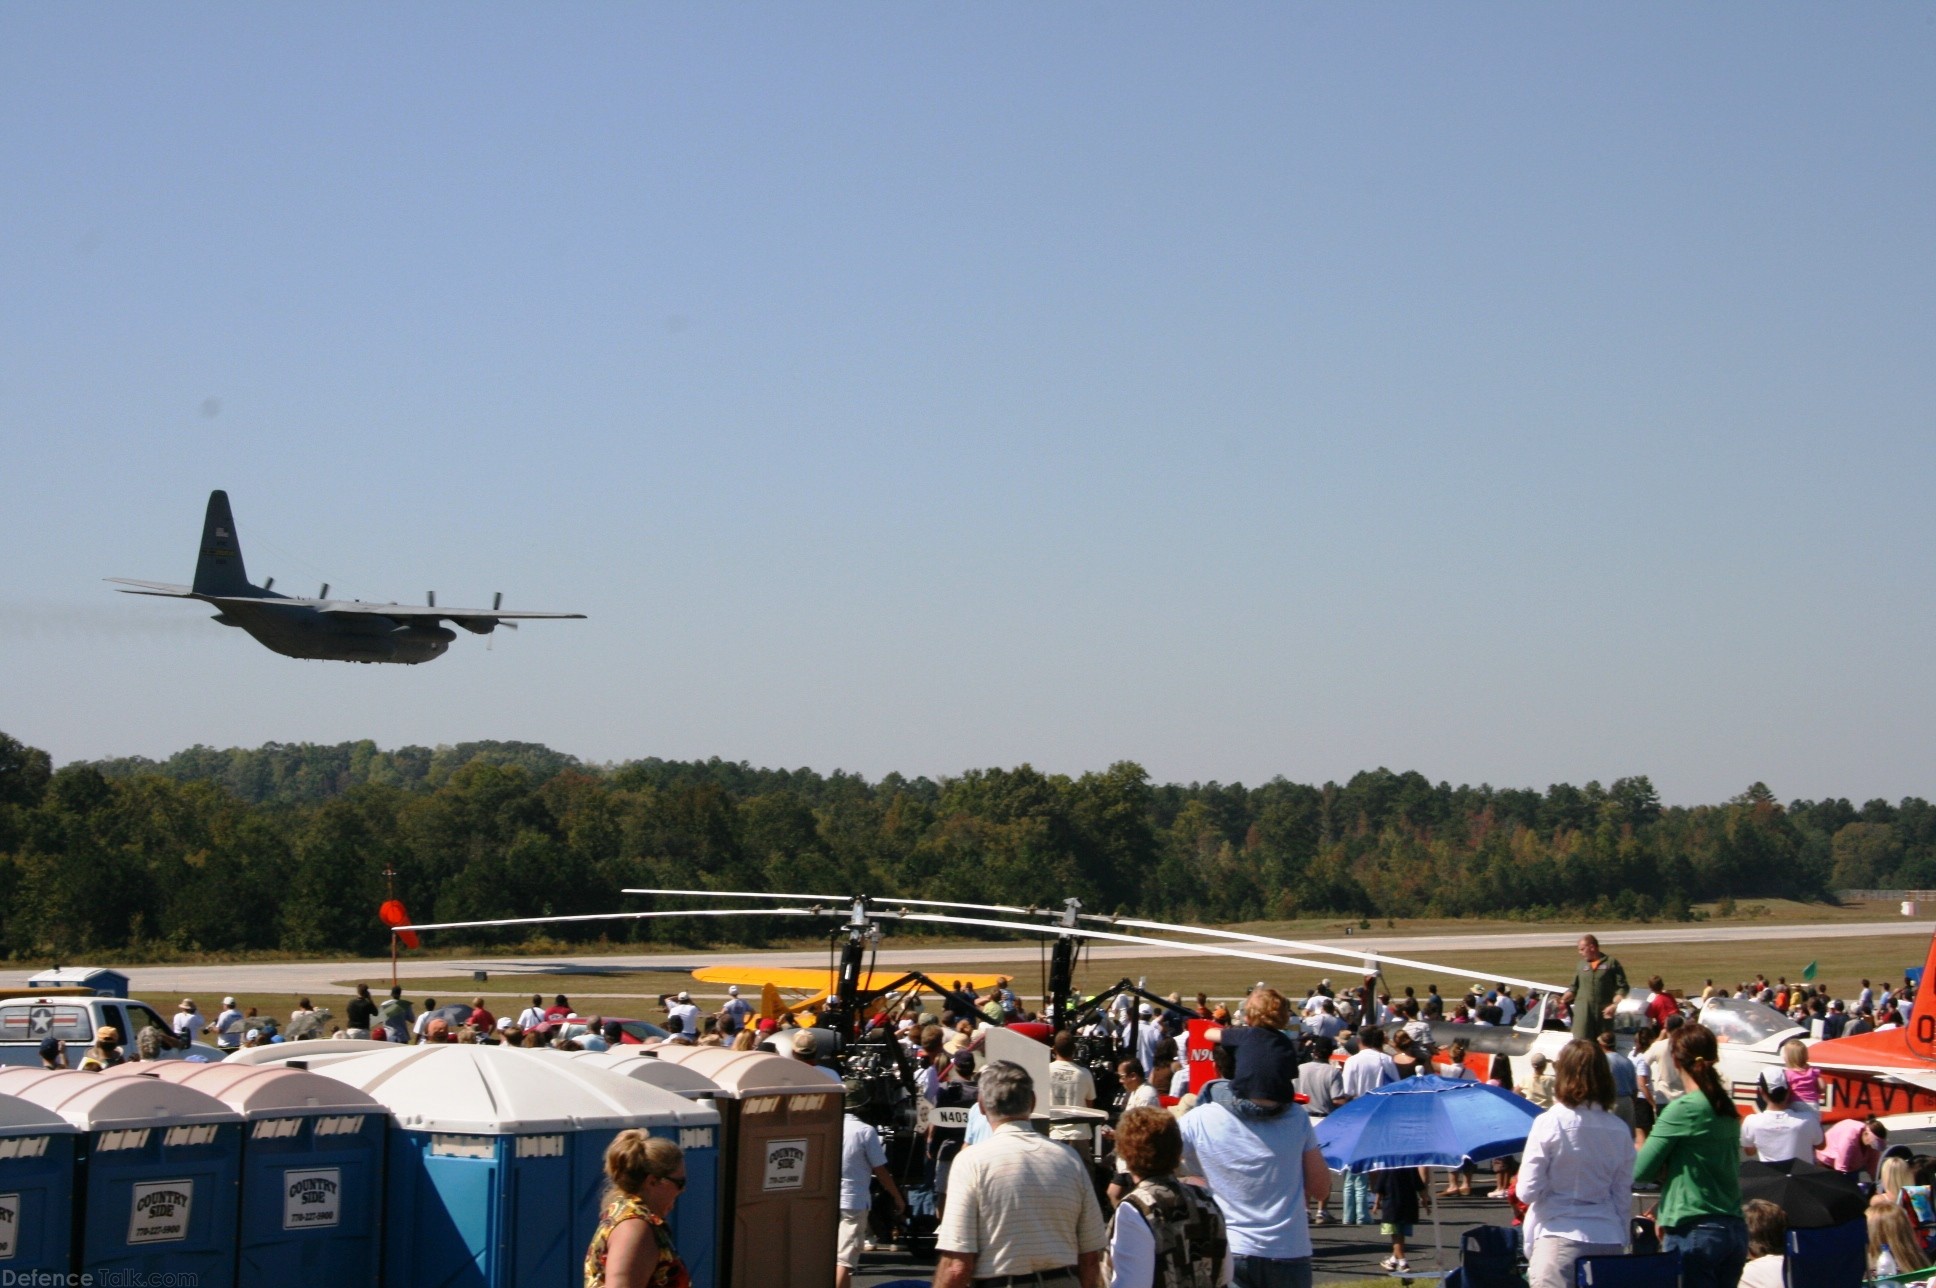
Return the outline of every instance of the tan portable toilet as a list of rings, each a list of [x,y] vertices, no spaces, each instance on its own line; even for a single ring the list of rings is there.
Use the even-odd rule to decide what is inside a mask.
[[[718,1086],[714,1098],[722,1123],[720,1257],[722,1288],[827,1288],[833,1281],[837,1251],[844,1089],[819,1068],[780,1055],[664,1043],[656,1048],[659,1059],[699,1072]]]

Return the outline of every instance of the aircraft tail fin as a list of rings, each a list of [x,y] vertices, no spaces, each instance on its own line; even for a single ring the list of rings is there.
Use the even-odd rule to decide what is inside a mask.
[[[254,589],[248,581],[227,494],[220,489],[210,493],[192,591],[199,595],[243,595]]]
[[[1915,996],[1912,1011],[1905,1023],[1909,1050],[1926,1058],[1936,1059],[1936,936],[1932,936]]]

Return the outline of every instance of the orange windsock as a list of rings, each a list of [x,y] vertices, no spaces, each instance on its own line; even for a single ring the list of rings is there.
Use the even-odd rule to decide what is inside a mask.
[[[411,918],[400,900],[391,899],[384,902],[379,909],[379,918],[386,925],[393,927],[411,924]],[[397,936],[407,948],[418,949],[421,944],[415,931],[400,931]]]

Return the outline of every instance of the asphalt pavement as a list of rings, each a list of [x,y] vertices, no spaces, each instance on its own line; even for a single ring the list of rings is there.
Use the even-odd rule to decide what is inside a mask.
[[[1435,1282],[1441,1272],[1456,1267],[1459,1233],[1475,1225],[1510,1225],[1513,1213],[1506,1201],[1475,1197],[1437,1199],[1445,1260],[1438,1262],[1433,1258],[1433,1227],[1429,1217],[1416,1228],[1407,1248],[1415,1279],[1422,1283]],[[1378,1264],[1391,1254],[1389,1241],[1380,1235],[1377,1224],[1348,1226],[1330,1225],[1312,1228],[1315,1282],[1334,1284],[1387,1277]],[[863,1269],[854,1282],[872,1288],[904,1279],[928,1280],[933,1274],[934,1260],[901,1253],[865,1253]],[[1491,1172],[1484,1168],[1473,1180],[1491,1185]],[[1338,1212],[1339,1198],[1334,1194],[1331,1211]]]

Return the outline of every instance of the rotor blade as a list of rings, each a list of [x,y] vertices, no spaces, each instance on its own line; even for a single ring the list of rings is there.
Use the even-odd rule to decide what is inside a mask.
[[[1114,932],[1076,931],[1081,937],[1107,939],[1111,941],[1176,949],[1204,954],[1253,960],[1282,965],[1296,965],[1328,970],[1340,969],[1339,964],[1230,948]],[[991,919],[961,917],[939,914],[907,913],[901,919],[905,921],[982,926],[1045,935],[1069,934],[1068,929],[1050,924],[1005,922]]]
[[[622,894],[671,895],[701,897],[740,897],[754,899],[803,900],[853,903],[854,896],[752,892],[711,891],[626,888]],[[867,902],[871,904],[923,906],[1007,912],[1023,915],[1050,911],[1045,909],[1026,908],[1007,905],[992,905],[906,898],[895,896],[867,896]]]
[[[824,895],[814,894],[693,890],[681,889],[625,888],[620,893],[644,895],[667,895],[709,898],[740,898],[782,900],[799,900],[817,902],[836,902],[851,905],[854,896]]]
[[[1081,919],[1175,933],[1188,933],[1224,939],[1286,947],[1300,950],[1334,954],[1347,959],[1365,960],[1402,965],[1456,976],[1460,971],[1442,964],[1373,952],[1331,947],[1315,943],[1134,918],[1084,914]],[[1559,993],[1565,991],[1563,986],[1477,971],[1473,974],[1486,974],[1496,982],[1535,989],[1542,992]]]
[[[395,931],[423,931],[447,929],[566,923],[626,919],[643,919],[688,916],[808,916],[827,915],[826,911],[798,908],[775,909],[721,909],[621,912],[615,913],[413,924],[393,927]]]
[[[892,905],[905,905],[1005,912],[1026,915],[1046,913],[1052,910],[1037,908],[1026,908],[1008,905],[987,905],[983,904],[881,896],[869,901]]]

